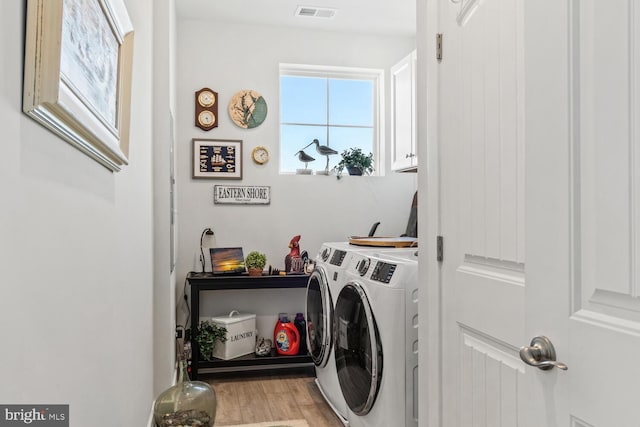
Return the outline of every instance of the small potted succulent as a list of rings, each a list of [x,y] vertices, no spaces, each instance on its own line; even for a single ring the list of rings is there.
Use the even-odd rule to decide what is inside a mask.
[[[201,354],[204,359],[210,361],[213,356],[213,351],[217,342],[223,343],[227,341],[226,332],[227,334],[227,329],[210,321],[201,321],[196,331],[194,338],[195,342],[197,343]]]
[[[359,148],[351,148],[347,150],[344,150],[341,154],[342,159],[340,161],[333,169],[337,172],[337,178],[340,178],[343,170],[346,168],[350,175],[360,175],[369,174],[374,171],[373,162],[373,153],[366,154]]]
[[[249,275],[254,276],[258,276],[262,275],[263,270],[266,264],[266,255],[257,251],[251,251],[247,256],[245,260],[245,265],[248,271]]]

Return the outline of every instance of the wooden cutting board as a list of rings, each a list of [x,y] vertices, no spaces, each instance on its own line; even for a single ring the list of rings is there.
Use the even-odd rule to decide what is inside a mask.
[[[389,247],[394,247],[398,248],[405,247],[418,247],[418,242],[417,238],[411,237],[363,237],[353,236],[349,238],[349,243],[353,245],[362,246]]]

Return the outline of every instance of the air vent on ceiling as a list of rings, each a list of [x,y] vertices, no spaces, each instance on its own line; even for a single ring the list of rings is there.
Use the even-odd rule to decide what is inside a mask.
[[[294,16],[310,17],[321,18],[333,18],[338,10],[336,9],[326,8],[322,8],[306,6],[298,6]]]

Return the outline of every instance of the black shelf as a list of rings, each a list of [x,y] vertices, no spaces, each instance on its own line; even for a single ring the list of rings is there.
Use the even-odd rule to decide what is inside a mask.
[[[191,286],[191,330],[195,331],[198,325],[199,315],[199,296],[201,291],[209,291],[235,289],[239,290],[250,289],[306,288],[309,276],[300,274],[279,276],[269,275],[251,276],[247,274],[229,275],[214,275],[210,273],[189,272],[187,276],[187,280]],[[238,372],[277,369],[305,368],[310,369],[314,366],[310,355],[286,356],[277,355],[274,348],[270,356],[258,356],[250,354],[229,360],[215,359],[211,361],[200,360],[198,346],[194,343],[192,344],[191,379],[198,380],[198,371],[209,372]]]
[[[200,290],[244,289],[263,289],[286,288],[306,288],[309,276],[304,274],[277,276],[272,275],[250,276],[248,274],[230,275],[214,275],[211,273],[203,273],[189,272],[187,278],[192,288],[196,286]]]
[[[251,354],[228,360],[214,358],[212,361],[200,360],[196,369],[202,373],[228,372],[251,371],[272,369],[295,368],[313,368],[313,363],[310,355],[301,355],[291,356],[277,355],[274,348],[269,356],[258,356]]]

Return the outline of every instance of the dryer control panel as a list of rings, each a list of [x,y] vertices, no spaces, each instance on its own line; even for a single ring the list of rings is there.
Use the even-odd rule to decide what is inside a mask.
[[[367,272],[369,268],[370,264],[370,262],[369,258],[364,258],[357,262],[355,269],[358,272],[360,276],[364,276]]]
[[[377,281],[384,283],[389,283],[396,269],[397,265],[395,264],[378,261],[371,275],[371,279]]]

